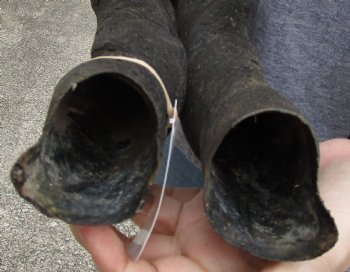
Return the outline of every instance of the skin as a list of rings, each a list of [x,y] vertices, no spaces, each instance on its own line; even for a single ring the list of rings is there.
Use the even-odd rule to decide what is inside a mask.
[[[187,189],[168,189],[166,195],[156,227],[142,257],[138,262],[134,262],[129,259],[126,249],[127,245],[130,241],[111,226],[85,226],[71,225],[70,227],[76,239],[90,254],[99,271],[108,272],[230,272],[241,272],[260,271],[264,272],[313,271],[335,271],[344,272],[350,265],[350,161],[350,141],[346,139],[333,139],[320,144],[320,154],[319,189],[322,199],[336,221],[339,233],[339,240],[334,248],[320,257],[313,260],[301,262],[272,262],[260,259],[227,244],[214,232],[206,219],[203,207],[203,190]],[[142,226],[148,220],[149,212],[152,208],[152,197],[149,197],[150,201],[145,205],[145,210],[133,218],[134,223]],[[159,187],[153,187],[151,191],[155,194]]]

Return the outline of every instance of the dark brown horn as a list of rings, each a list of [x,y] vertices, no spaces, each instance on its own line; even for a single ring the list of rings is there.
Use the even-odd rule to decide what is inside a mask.
[[[22,155],[12,170],[12,180],[18,192],[48,216],[61,218],[69,223],[82,224],[107,224],[119,222],[132,216],[136,211],[148,184],[154,180],[161,156],[161,151],[168,127],[167,102],[159,81],[150,70],[139,64],[130,61],[105,58],[98,58],[79,65],[62,78],[55,89],[42,135],[38,143]],[[162,0],[148,1],[125,1],[92,0],[92,6],[97,18],[97,29],[91,57],[112,56],[122,56],[141,60],[149,64],[159,75],[166,87],[171,101],[178,99],[179,106],[183,103],[186,81],[186,66],[185,51],[177,36],[174,13],[171,3]]]
[[[250,15],[254,10],[254,4],[259,1],[235,0],[180,0],[177,8],[180,35],[185,45],[188,60],[189,80],[185,105],[181,116],[185,133],[192,147],[202,162],[205,182],[205,209],[210,222],[215,230],[230,244],[240,247],[254,255],[271,260],[304,260],[317,257],[331,248],[337,240],[337,232],[334,222],[320,200],[317,187],[318,147],[312,130],[302,114],[288,101],[273,90],[264,82],[257,57],[249,37]]]

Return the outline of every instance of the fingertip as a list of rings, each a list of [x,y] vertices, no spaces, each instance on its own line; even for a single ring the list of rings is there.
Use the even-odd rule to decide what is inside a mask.
[[[350,143],[349,139],[341,138],[336,138],[338,139],[333,139],[325,141],[321,143],[320,144],[320,167],[321,169],[333,163],[335,160],[342,159],[345,157],[349,157],[350,155]]]
[[[122,235],[115,230],[113,226],[102,225],[96,226],[91,226],[71,225],[70,227],[73,233],[77,240],[90,254],[99,271],[123,271],[129,259],[126,251],[125,240],[123,242]]]
[[[83,239],[83,237],[80,232],[80,229],[84,226],[80,225],[71,225],[73,224],[69,225],[69,227],[77,242],[84,247],[85,247],[84,244],[85,243]]]

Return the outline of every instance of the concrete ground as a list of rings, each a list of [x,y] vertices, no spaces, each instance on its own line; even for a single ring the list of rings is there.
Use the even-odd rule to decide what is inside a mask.
[[[18,196],[11,183],[9,173],[12,165],[20,154],[37,141],[44,122],[52,93],[55,86],[60,78],[73,67],[90,58],[90,48],[93,41],[96,26],[95,17],[88,0],[0,0],[0,271],[33,271],[37,272],[46,271],[95,271],[94,266],[88,255],[76,242],[69,231],[68,226],[60,221],[47,218]]]

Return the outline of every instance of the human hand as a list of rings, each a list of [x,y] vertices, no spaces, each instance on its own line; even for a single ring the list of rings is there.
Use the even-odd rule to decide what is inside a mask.
[[[325,142],[320,145],[321,155],[319,177],[319,188],[321,196],[336,222],[339,232],[339,240],[335,247],[320,257],[313,260],[301,262],[287,262],[283,263],[266,261],[253,256],[239,249],[230,246],[213,231],[206,218],[203,208],[203,190],[185,189],[168,189],[162,207],[156,226],[143,254],[141,260],[134,262],[128,257],[126,247],[130,241],[111,226],[85,226],[71,225],[71,229],[76,238],[91,255],[94,262],[100,271],[109,272],[146,272],[150,271],[167,272],[195,272],[199,271],[216,272],[237,271],[241,272],[252,271],[274,272],[299,271],[335,271],[344,272],[350,265],[350,161],[350,140],[338,139]],[[148,221],[150,206],[145,206],[145,211],[135,216],[133,220],[136,224],[143,225]],[[160,189],[155,186],[151,189],[155,191]]]
[[[130,241],[111,226],[99,226],[93,227],[72,225],[71,229],[77,239],[87,250],[91,255],[99,271],[128,272],[137,272],[160,271],[172,272],[227,271],[256,271],[261,265],[262,261],[228,245],[212,230],[206,218],[203,208],[203,190],[184,189],[174,190],[168,188],[157,223],[140,261],[132,262],[127,255],[126,246]],[[146,212],[141,212],[132,220],[139,225],[144,225],[149,219],[147,210],[151,207],[145,207]],[[151,189],[155,192],[160,188],[156,186]]]

